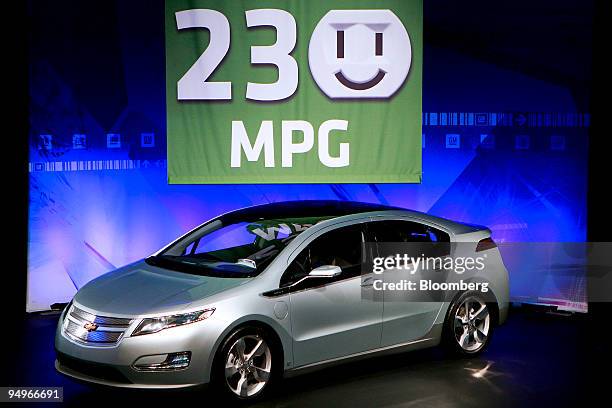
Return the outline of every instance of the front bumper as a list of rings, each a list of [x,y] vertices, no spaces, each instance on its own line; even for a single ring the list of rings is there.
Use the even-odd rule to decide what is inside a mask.
[[[73,363],[66,363],[67,357],[58,353],[58,357],[55,361],[55,367],[58,372],[64,375],[81,382],[113,387],[143,389],[171,389],[201,386],[203,384],[162,384],[134,383],[122,375],[116,367],[110,366],[95,365],[89,362],[80,360],[77,364],[84,369],[79,369],[73,366],[74,360]],[[93,370],[94,374],[90,374]],[[114,372],[114,374],[109,373]]]
[[[214,353],[215,337],[209,320],[164,330],[157,333],[133,337],[125,336],[114,345],[103,346],[79,343],[62,332],[61,319],[56,331],[55,346],[57,357],[55,365],[58,372],[81,381],[116,387],[131,388],[179,388],[203,385],[209,382],[210,378],[211,357]],[[144,371],[134,368],[135,361],[145,356],[176,353],[185,351],[191,351],[191,360],[186,368],[162,371]]]

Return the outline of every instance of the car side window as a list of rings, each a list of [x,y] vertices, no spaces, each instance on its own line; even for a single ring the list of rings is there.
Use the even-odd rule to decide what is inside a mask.
[[[450,254],[450,238],[447,233],[432,227],[417,222],[398,220],[384,220],[380,221],[373,221],[367,226],[370,232],[370,236],[374,238],[377,243],[425,243],[422,248],[426,252],[425,256],[444,256]],[[385,254],[379,246],[379,256],[395,255],[393,254]]]
[[[281,278],[280,287],[288,286],[298,281],[307,275],[314,269],[320,266],[329,265],[339,266],[343,271],[338,278],[324,280],[316,278],[309,279],[308,285],[318,285],[357,276],[361,273],[362,253],[362,245],[364,241],[363,229],[361,223],[332,230],[318,237],[305,248],[300,253],[291,263]]]

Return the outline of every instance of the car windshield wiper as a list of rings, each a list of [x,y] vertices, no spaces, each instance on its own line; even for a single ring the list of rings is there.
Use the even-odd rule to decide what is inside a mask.
[[[151,256],[145,259],[147,263],[158,266],[161,265],[173,264],[178,266],[179,265],[185,265],[195,267],[206,267],[206,264],[202,264],[197,262],[190,261],[185,259],[180,259],[184,257],[165,255],[159,255],[155,256]]]
[[[192,257],[184,256],[160,255],[159,258],[166,261],[174,262],[179,264],[183,264],[200,267],[208,267],[210,262],[216,262],[220,260],[211,256],[209,257],[196,258]]]
[[[185,256],[183,257],[192,258],[205,260],[216,261],[222,261],[224,260],[219,257],[206,252],[202,252],[204,253],[199,253],[195,255],[191,256]]]
[[[258,272],[255,270],[244,272],[231,271],[233,272],[222,271],[209,263],[204,262],[200,263],[183,259],[179,256],[158,255],[156,256],[151,256],[145,259],[145,262],[151,265],[187,273],[204,276],[231,278],[246,278],[255,276]]]

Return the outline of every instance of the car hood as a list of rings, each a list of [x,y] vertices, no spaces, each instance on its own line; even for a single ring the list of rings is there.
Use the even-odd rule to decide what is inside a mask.
[[[193,275],[169,270],[149,265],[145,261],[140,261],[96,278],[81,288],[77,293],[74,299],[76,303],[91,309],[100,314],[127,315],[139,315],[176,312],[196,301],[201,300],[218,293],[238,286],[247,282],[250,278],[223,278]]]

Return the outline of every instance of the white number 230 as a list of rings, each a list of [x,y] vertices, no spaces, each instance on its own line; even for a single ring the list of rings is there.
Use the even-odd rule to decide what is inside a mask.
[[[218,11],[206,9],[192,9],[175,13],[178,30],[196,28],[208,29],[210,33],[210,44],[178,82],[178,100],[232,100],[232,82],[213,82],[207,80],[217,68],[228,52],[230,45],[230,26],[226,17]],[[268,46],[251,46],[251,64],[272,64],[278,67],[278,80],[273,83],[264,84],[248,82],[246,90],[246,98],[251,100],[264,101],[270,101],[281,100],[290,97],[296,91],[298,84],[298,65],[294,58],[290,55],[296,43],[296,22],[292,15],[283,10],[273,9],[258,9],[245,11],[247,27],[270,26],[275,27],[277,40],[275,44]]]

